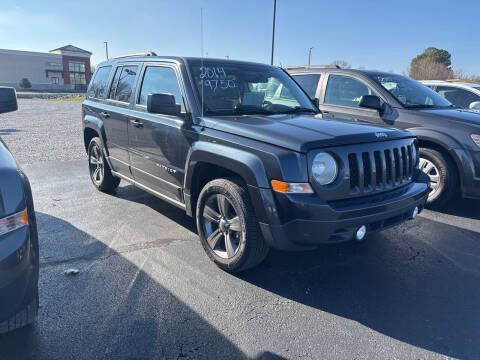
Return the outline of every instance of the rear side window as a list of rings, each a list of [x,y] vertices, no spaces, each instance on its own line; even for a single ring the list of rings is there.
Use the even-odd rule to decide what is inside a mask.
[[[330,75],[328,81],[326,90],[324,103],[352,107],[359,107],[360,98],[364,95],[374,95],[379,96],[373,90],[362,82],[349,76],[335,75]]]
[[[88,89],[87,95],[91,98],[95,98],[99,99],[103,98],[106,88],[107,88],[111,70],[111,66],[105,66],[107,67],[102,67],[97,70],[93,79]]]
[[[129,65],[117,68],[110,90],[109,94],[109,98],[115,100],[123,102],[129,102],[135,83],[137,72],[138,66],[134,65]]]
[[[167,93],[174,96],[176,104],[182,104],[182,99],[176,75],[173,69],[168,67],[152,66],[148,66],[145,71],[140,93],[138,104],[143,105],[147,105],[148,94],[159,93]]]
[[[300,85],[310,98],[314,99],[316,95],[316,92],[320,78],[321,74],[310,74],[308,75],[295,75],[293,76],[296,81]]]
[[[449,101],[454,105],[461,108],[468,109],[472,102],[480,101],[480,96],[473,93],[467,90],[454,87],[444,86],[439,86],[435,89],[440,95]]]

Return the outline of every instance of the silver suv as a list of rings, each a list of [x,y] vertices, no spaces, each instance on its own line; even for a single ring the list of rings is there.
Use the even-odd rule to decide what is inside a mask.
[[[438,93],[443,97],[449,101],[455,106],[459,108],[472,110],[480,113],[480,84],[467,82],[448,81],[438,80],[424,80],[420,82]]]

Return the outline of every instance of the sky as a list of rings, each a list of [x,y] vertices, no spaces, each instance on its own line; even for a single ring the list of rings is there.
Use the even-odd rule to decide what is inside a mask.
[[[150,50],[162,55],[201,56],[201,8],[203,12],[204,55],[208,57],[225,57],[266,63],[270,63],[272,32],[273,0],[118,0],[114,1],[68,0],[18,0],[14,1],[0,0],[0,48],[43,52],[69,44],[91,51],[93,65],[105,60],[104,40],[108,42],[110,56]],[[480,75],[480,0],[405,0],[401,1],[385,0],[342,1],[334,0],[277,0],[274,65],[305,65],[308,61],[308,49],[313,46],[311,64],[328,64],[335,60],[345,60],[355,68],[360,67],[403,73],[407,71],[410,60],[426,48],[432,46],[448,50],[452,55],[452,66],[471,75]]]

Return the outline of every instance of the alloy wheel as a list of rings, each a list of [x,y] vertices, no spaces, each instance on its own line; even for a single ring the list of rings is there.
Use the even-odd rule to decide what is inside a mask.
[[[103,156],[101,150],[97,144],[95,144],[90,148],[89,161],[90,172],[93,182],[98,185],[101,184],[104,177],[104,163]]]
[[[203,226],[208,244],[215,254],[222,258],[229,259],[234,257],[238,252],[242,235],[242,231],[241,220],[232,204],[224,194],[212,194],[207,200],[204,207],[202,216]]]
[[[431,184],[430,184],[432,191],[429,193],[429,197],[433,197],[440,187],[441,181],[439,169],[436,167],[434,163],[429,160],[425,158],[420,158],[419,161],[419,167],[421,171],[422,171],[429,176]]]

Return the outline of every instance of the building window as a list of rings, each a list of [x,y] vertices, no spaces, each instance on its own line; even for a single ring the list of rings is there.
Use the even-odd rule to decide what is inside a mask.
[[[58,85],[59,83],[59,78],[57,77],[52,77],[51,80],[52,84]]]
[[[71,89],[78,90],[86,90],[87,86],[86,87],[85,65],[85,63],[81,62],[69,61],[70,84],[71,88]]]

